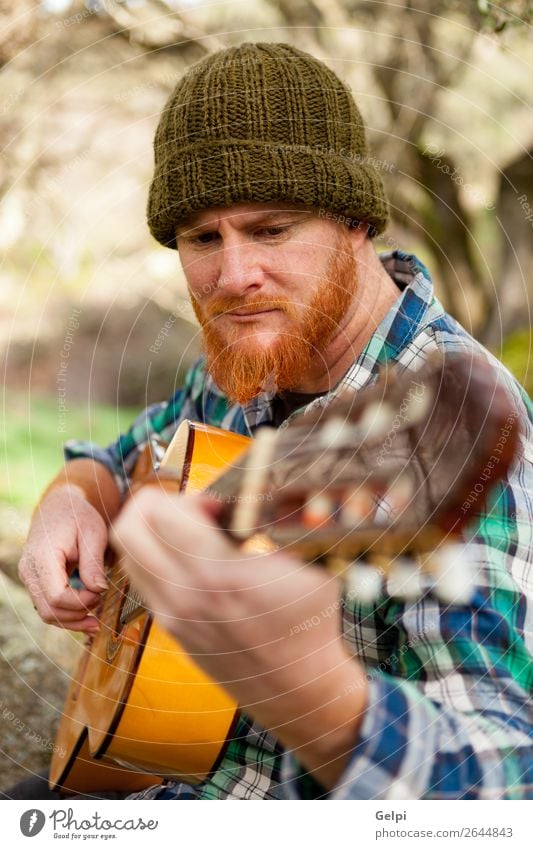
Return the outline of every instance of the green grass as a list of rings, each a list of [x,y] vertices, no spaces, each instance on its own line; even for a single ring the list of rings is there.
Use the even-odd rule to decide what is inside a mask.
[[[69,438],[79,438],[88,439],[104,445],[113,440],[118,433],[126,429],[138,411],[125,408],[117,409],[111,406],[101,405],[72,407],[60,422],[55,397],[32,396],[6,389],[4,426],[0,433],[0,506],[7,503],[24,512],[30,511],[48,482],[57,472],[62,464],[62,444]],[[533,367],[530,362],[530,330],[525,330],[511,335],[505,342],[502,351],[497,354],[533,397]],[[65,427],[65,433],[59,430],[60,425]]]
[[[62,446],[65,441],[72,438],[88,439],[104,445],[116,438],[117,434],[127,428],[138,411],[125,408],[120,409],[104,405],[70,407],[60,420],[55,398],[32,395],[5,390],[5,414],[0,435],[0,502],[8,503],[24,512],[31,510],[45,486],[61,467],[63,462]]]

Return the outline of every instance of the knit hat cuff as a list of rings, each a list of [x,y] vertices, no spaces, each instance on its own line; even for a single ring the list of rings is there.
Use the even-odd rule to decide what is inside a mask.
[[[280,201],[327,210],[343,217],[364,220],[373,226],[373,236],[384,231],[388,220],[388,206],[379,172],[361,156],[305,145],[291,145],[261,141],[225,138],[177,148],[167,157],[158,149],[157,164],[148,199],[148,221],[153,237],[167,247],[176,248],[176,228],[184,218],[197,211],[216,206],[227,206],[240,202],[261,202]]]

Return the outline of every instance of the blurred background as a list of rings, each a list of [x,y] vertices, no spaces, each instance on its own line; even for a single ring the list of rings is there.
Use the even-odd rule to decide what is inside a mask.
[[[366,121],[372,154],[386,184],[392,211],[392,225],[377,241],[378,251],[400,247],[418,254],[432,272],[438,296],[471,333],[496,353],[532,392],[530,306],[533,284],[533,213],[532,4],[527,0],[394,0],[127,0],[0,0],[0,354],[3,372],[3,417],[0,479],[0,748],[8,760],[3,785],[42,767],[48,761],[68,668],[78,644],[76,637],[40,624],[17,580],[16,565],[32,508],[40,492],[62,463],[61,443],[75,436],[107,443],[148,403],[169,397],[199,348],[177,254],[155,244],[146,227],[145,205],[152,168],[152,138],[163,102],[185,70],[208,52],[245,41],[287,41],[323,59],[350,85]]]

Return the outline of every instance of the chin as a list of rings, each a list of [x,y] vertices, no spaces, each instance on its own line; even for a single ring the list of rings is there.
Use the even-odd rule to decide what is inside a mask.
[[[237,338],[227,343],[231,348],[243,353],[260,352],[265,353],[276,348],[280,340],[279,333],[263,331],[255,333],[249,333],[246,337],[241,339]]]

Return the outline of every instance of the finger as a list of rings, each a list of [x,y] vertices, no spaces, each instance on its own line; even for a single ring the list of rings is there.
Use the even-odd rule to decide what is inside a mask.
[[[128,574],[131,580],[140,588],[148,587],[160,580],[170,583],[174,587],[180,585],[180,580],[185,575],[178,559],[173,552],[170,558],[168,552],[150,528],[137,520],[134,524],[121,523],[111,527],[109,537],[110,543],[120,556],[120,565]]]
[[[194,569],[198,567],[198,560],[214,564],[218,567],[221,563],[238,560],[243,556],[240,548],[222,532],[215,520],[214,512],[219,508],[213,508],[213,500],[202,495],[198,497],[178,495],[174,497],[173,503],[168,503],[158,510],[153,503],[147,505],[149,512],[149,523],[162,543],[169,549],[180,553],[184,564]]]
[[[64,566],[61,561],[61,557],[59,554],[57,560],[46,564],[41,573],[42,595],[49,606],[68,611],[83,611],[89,606],[93,607],[100,599],[102,590],[96,593],[89,589],[76,589],[71,586]]]
[[[24,565],[20,569],[21,576],[34,603],[38,605],[41,598],[47,606],[68,610],[73,610],[79,612],[98,603],[101,595],[85,589],[77,590],[70,586],[66,569],[65,556],[62,552],[44,552],[39,562],[31,554],[26,557]]]
[[[157,567],[153,570],[145,566],[143,562],[131,556],[126,556],[121,560],[121,564],[132,583],[142,596],[143,600],[153,612],[159,612],[168,605],[168,600],[172,593],[177,587],[181,588],[174,575],[169,580],[169,571],[162,562],[163,558],[159,555],[157,562]]]
[[[216,524],[210,512],[210,507],[205,496],[198,497],[175,495],[170,496],[166,493],[152,492],[140,491],[123,510],[114,526],[115,530],[132,553],[132,545],[147,531],[157,538],[162,545],[181,558],[183,565],[197,566],[199,557],[204,561],[212,560],[217,563],[239,556],[239,549],[225,537]]]
[[[51,606],[41,597],[35,606],[36,611],[44,622],[55,626],[72,630],[81,630],[89,632],[96,632],[99,628],[99,623],[97,618],[87,610],[78,612],[74,611],[68,611]]]
[[[221,513],[223,512],[224,506],[223,502],[219,499],[207,493],[200,493],[193,496],[189,496],[205,514],[216,522]]]
[[[117,522],[110,528],[109,539],[110,543],[120,556],[120,564],[133,584],[140,593],[148,607],[158,616],[163,612],[176,614],[176,606],[186,607],[190,581],[188,574],[174,551],[170,551],[160,543],[159,539],[147,525],[139,520],[134,511],[125,521]]]
[[[46,601],[54,607],[60,610],[69,611],[74,611],[79,613],[87,609],[91,609],[98,605],[102,597],[102,590],[97,593],[87,589],[78,589],[68,586],[57,595],[52,597],[45,595]]]
[[[80,622],[62,625],[59,626],[70,631],[83,632],[89,634],[96,634],[100,630],[100,626],[97,620],[92,617],[88,617]]]
[[[107,543],[107,534],[103,528],[97,527],[90,527],[79,531],[78,550],[78,568],[81,579],[86,588],[96,593],[100,593],[108,587],[108,582],[105,575],[104,566],[104,554]]]
[[[144,563],[127,555],[122,559],[121,563],[133,586],[138,590],[145,604],[160,622],[164,618],[167,627],[175,636],[179,636],[180,624],[187,620],[186,614],[187,600],[190,592],[176,577],[176,564],[172,563],[169,569],[164,552],[161,551],[156,560],[158,566],[154,570],[145,567]],[[147,551],[143,556],[152,560],[151,554]]]
[[[55,615],[68,621],[72,621],[83,618],[86,615],[93,615],[94,609],[96,605],[101,599],[98,595],[95,600],[94,594],[82,589],[81,591],[75,591],[78,595],[78,600],[79,604],[76,606],[70,604],[70,599],[67,599],[67,605],[58,604],[53,601],[42,592],[34,592],[32,599],[34,603],[34,607],[45,614],[52,610]]]
[[[93,636],[99,632],[101,627],[99,622],[93,615],[82,619],[71,622],[65,622],[58,620],[53,623],[55,626],[66,630],[85,633]]]

